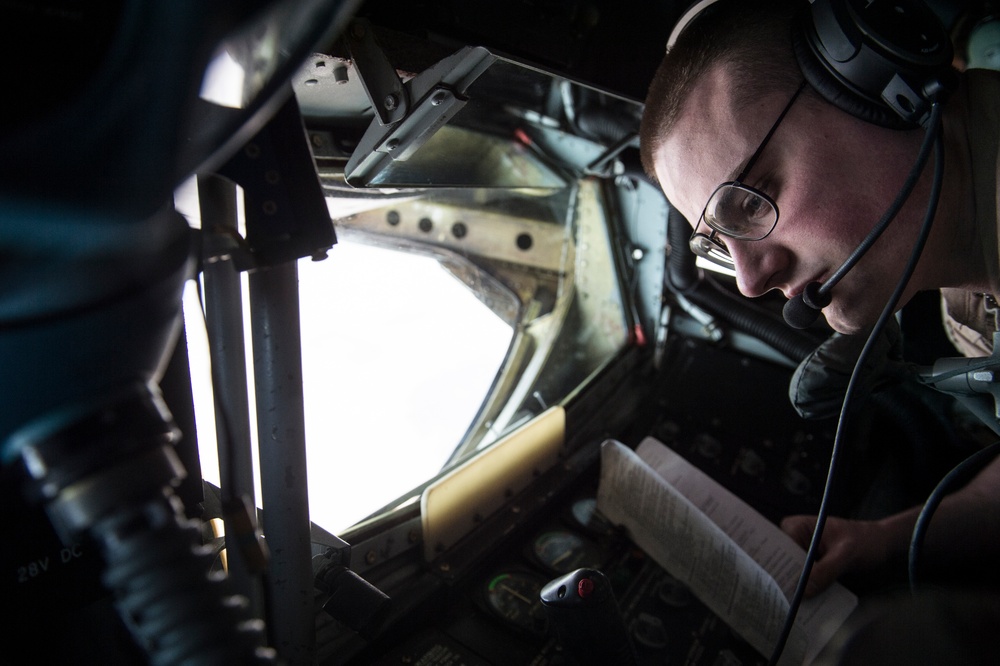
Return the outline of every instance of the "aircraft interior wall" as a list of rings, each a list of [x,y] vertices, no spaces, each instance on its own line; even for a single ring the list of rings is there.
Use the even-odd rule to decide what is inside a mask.
[[[127,57],[120,63],[146,121],[85,123],[101,105],[69,85],[63,122],[48,95],[38,97],[70,153],[5,132],[25,118],[0,116],[0,166],[0,216],[38,222],[10,235],[0,220],[0,249],[29,267],[6,293],[39,295],[10,322],[0,293],[0,356],[10,364],[9,405],[0,410],[0,552],[6,574],[0,596],[8,617],[0,664],[111,664],[236,663],[221,653],[234,635],[248,663],[331,666],[578,665],[764,666],[764,655],[596,507],[604,444],[616,440],[631,450],[653,437],[775,524],[787,515],[816,513],[828,489],[830,515],[873,519],[924,502],[945,474],[990,436],[958,400],[909,381],[878,387],[841,424],[837,408],[807,420],[791,404],[788,389],[797,365],[833,332],[822,322],[797,332],[785,327],[774,293],[751,301],[740,296],[731,272],[712,269],[689,250],[690,227],[639,167],[637,134],[645,88],[685,2],[412,2],[238,2],[239,10],[176,9],[177,21],[192,20],[190,59],[158,70],[177,95],[153,98]],[[458,371],[486,352],[444,299],[422,309],[443,352],[403,345],[418,324],[399,304],[372,298],[370,313],[345,323],[350,335],[319,349],[333,371],[315,381],[315,344],[299,324],[357,288],[332,278],[305,286],[351,247],[369,250],[361,259],[396,292],[427,270],[498,331],[493,364],[473,388]],[[928,586],[956,616],[995,619],[993,566],[975,561],[966,568],[927,571]],[[856,620],[888,603],[892,620],[908,584],[905,561],[840,581],[859,598]],[[939,321],[936,298],[920,297],[899,315],[909,357],[920,363],[954,353],[932,329]],[[357,507],[345,526],[319,520],[313,493],[323,487],[385,486],[379,498],[338,500]],[[208,63],[245,66],[233,108],[215,103],[193,84]],[[572,576],[594,569],[602,604],[542,604],[552,581],[570,581],[581,598],[593,592]],[[372,370],[315,409],[306,399],[350,361]],[[953,634],[928,611],[927,638],[937,645],[992,643],[992,634]],[[458,436],[425,453],[421,424],[455,416]],[[168,39],[178,27],[155,29],[171,3],[155,1],[137,28]],[[359,433],[336,435],[360,402],[376,408]],[[40,260],[49,227],[74,239]],[[426,462],[433,472],[397,483],[392,472]],[[401,373],[428,380],[394,403]],[[92,150],[120,132],[119,152],[97,161]],[[141,232],[110,234],[106,227],[134,216]],[[104,241],[122,265],[86,254]],[[79,210],[78,239],[56,218]],[[422,370],[401,370],[404,358],[427,355]],[[406,435],[385,435],[419,411]],[[377,352],[356,342],[384,334]],[[940,2],[939,14],[952,17],[960,3]],[[227,595],[200,589],[204,582],[224,584]],[[839,427],[844,444],[829,476]],[[129,1],[103,3],[115,16]],[[197,295],[182,305],[182,282]],[[138,175],[138,157],[153,165]]]

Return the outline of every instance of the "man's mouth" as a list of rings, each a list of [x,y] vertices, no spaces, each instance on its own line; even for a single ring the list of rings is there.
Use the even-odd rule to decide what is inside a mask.
[[[808,285],[815,282],[821,285],[825,283],[826,278],[822,276],[817,276],[817,277],[799,284],[787,291],[783,292],[786,298],[790,300],[801,294]]]

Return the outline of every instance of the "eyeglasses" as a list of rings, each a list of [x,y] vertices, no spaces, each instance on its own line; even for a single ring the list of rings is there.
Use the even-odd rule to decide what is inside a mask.
[[[764,192],[742,182],[748,175],[782,121],[806,85],[804,80],[797,89],[739,175],[733,180],[722,183],[711,194],[689,241],[690,248],[697,255],[728,268],[734,268],[734,261],[722,237],[751,241],[762,240],[772,232],[778,221],[778,207],[774,200]],[[711,230],[709,234],[699,233],[698,228],[703,221]]]

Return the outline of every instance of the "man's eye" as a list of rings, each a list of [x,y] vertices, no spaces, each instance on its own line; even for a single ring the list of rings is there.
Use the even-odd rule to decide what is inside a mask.
[[[762,196],[749,192],[744,201],[742,206],[745,217],[748,222],[753,222],[767,217],[770,212],[770,205]]]

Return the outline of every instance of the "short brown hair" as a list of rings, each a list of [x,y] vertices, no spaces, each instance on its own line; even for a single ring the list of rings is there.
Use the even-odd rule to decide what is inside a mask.
[[[640,151],[643,167],[649,176],[655,180],[654,164],[655,157],[677,120],[684,102],[698,79],[720,63],[734,69],[737,86],[733,92],[737,104],[745,104],[756,96],[785,90],[790,94],[803,78],[796,63],[791,42],[791,28],[794,15],[805,0],[720,0],[712,5],[684,30],[663,59],[649,87],[640,128]]]

